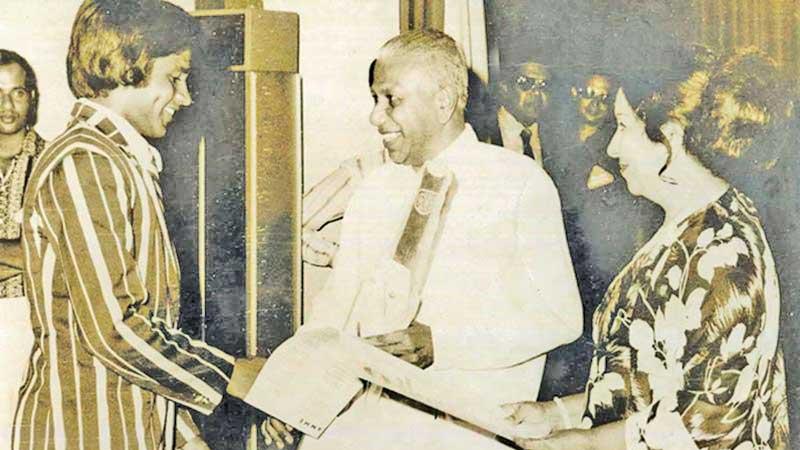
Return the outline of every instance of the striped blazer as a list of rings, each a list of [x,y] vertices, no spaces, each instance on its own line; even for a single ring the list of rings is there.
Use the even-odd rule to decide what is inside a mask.
[[[198,431],[181,405],[208,414],[219,404],[232,374],[234,357],[192,339],[176,328],[179,304],[179,266],[165,223],[158,179],[160,156],[124,118],[83,98],[77,102],[69,128],[43,151],[33,169],[23,205],[23,247],[26,265],[25,286],[29,298],[35,342],[15,418],[14,449],[114,449],[170,449]]]

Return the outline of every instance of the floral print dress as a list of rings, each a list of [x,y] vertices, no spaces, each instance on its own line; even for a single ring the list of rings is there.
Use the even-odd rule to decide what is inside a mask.
[[[718,199],[671,228],[662,227],[614,280],[594,316],[594,341],[596,346],[588,385],[584,426],[591,427],[625,419],[627,448],[676,450],[705,449],[784,449],[788,447],[788,416],[783,359],[778,343],[780,295],[772,256],[752,201],[732,187]]]

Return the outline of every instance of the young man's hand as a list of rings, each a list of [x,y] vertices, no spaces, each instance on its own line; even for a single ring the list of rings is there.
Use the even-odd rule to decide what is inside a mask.
[[[234,368],[230,383],[228,384],[227,391],[228,394],[239,399],[243,399],[249,392],[262,368],[266,362],[266,358],[257,357],[251,358],[237,358],[235,362]]]

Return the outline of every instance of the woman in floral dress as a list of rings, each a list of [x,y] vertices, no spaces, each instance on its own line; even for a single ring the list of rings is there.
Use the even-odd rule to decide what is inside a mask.
[[[727,181],[725,165],[737,164],[735,150],[743,150],[738,132],[759,129],[751,126],[735,129],[719,117],[730,114],[754,118],[756,126],[769,123],[771,110],[743,97],[725,97],[717,87],[726,80],[724,73],[709,69],[695,71],[670,92],[646,95],[642,102],[630,103],[623,86],[617,93],[614,106],[617,128],[606,152],[618,161],[629,191],[659,205],[665,213],[663,225],[614,280],[593,317],[595,350],[585,394],[544,402],[509,405],[510,419],[518,425],[520,446],[527,449],[661,449],[668,450],[715,449],[751,450],[788,448],[788,416],[783,360],[779,343],[780,292],[773,257],[754,203]],[[725,63],[718,67],[737,68]]]

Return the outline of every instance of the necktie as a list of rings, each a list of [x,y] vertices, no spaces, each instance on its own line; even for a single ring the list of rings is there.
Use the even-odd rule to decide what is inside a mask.
[[[533,133],[527,128],[525,128],[521,131],[520,136],[522,140],[523,148],[523,154],[535,160],[535,158],[532,147],[530,143],[530,139]]]

